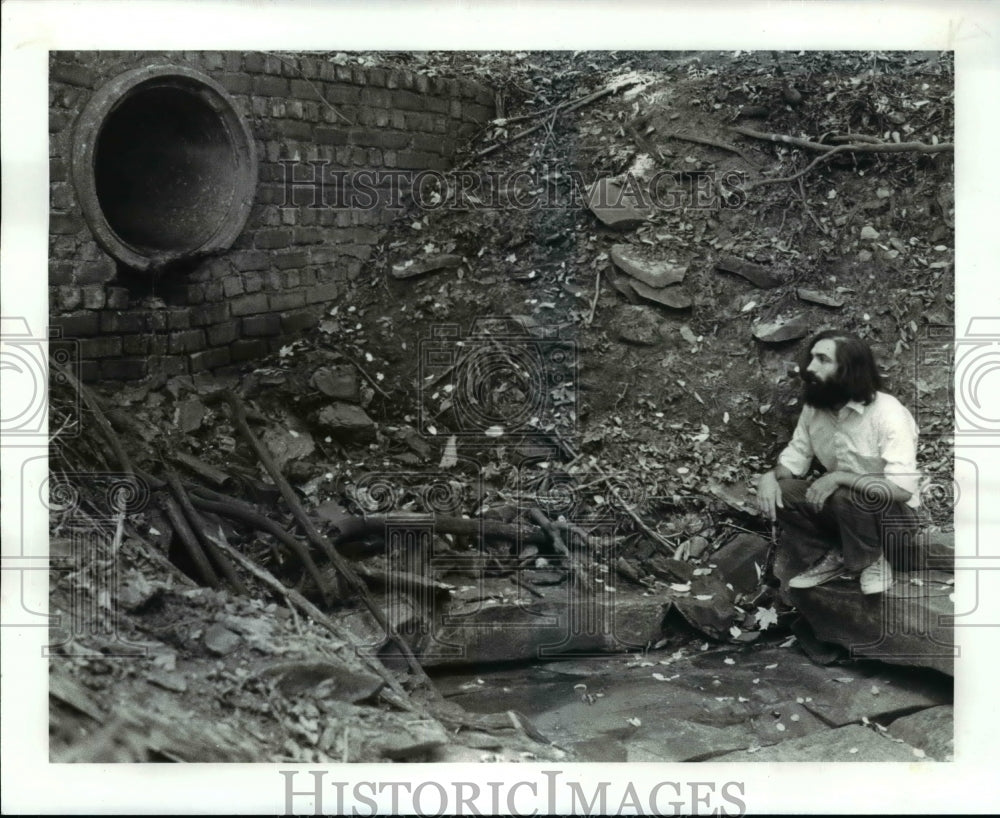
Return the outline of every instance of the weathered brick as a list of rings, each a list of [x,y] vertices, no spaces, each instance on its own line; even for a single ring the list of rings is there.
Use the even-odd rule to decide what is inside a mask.
[[[168,316],[167,311],[162,308],[157,310],[151,310],[147,315],[147,324],[150,332],[159,332],[167,330]]]
[[[275,266],[280,270],[297,268],[305,265],[308,259],[307,254],[303,251],[296,251],[287,253],[276,254],[274,258]]]
[[[147,324],[145,312],[124,312],[105,310],[100,313],[100,332],[108,334],[135,333],[141,333],[146,331]]]
[[[252,293],[260,291],[263,286],[263,281],[262,276],[259,272],[253,271],[255,272],[248,272],[244,274],[244,288],[247,293]]]
[[[80,349],[81,357],[91,359],[119,356],[122,354],[122,341],[120,337],[109,336],[105,337],[84,338],[80,340]]]
[[[355,83],[356,76],[352,70],[351,66],[345,65],[337,65],[335,68],[335,77],[337,81],[349,83]]]
[[[335,284],[330,283],[326,284],[319,284],[309,287],[306,293],[306,302],[310,304],[332,301],[340,296],[340,287]]]
[[[220,75],[216,78],[227,91],[232,94],[250,94],[252,90],[252,81],[249,75],[241,73],[228,73]]]
[[[190,284],[185,287],[184,297],[187,304],[194,305],[202,303],[205,297],[205,289],[203,284]]]
[[[129,305],[129,292],[127,288],[121,287],[106,287],[106,306],[110,309],[117,309],[115,310],[127,309]]]
[[[214,369],[231,363],[231,354],[228,347],[220,347],[215,349],[206,350],[194,353],[189,356],[190,372],[195,372]]]
[[[204,285],[205,291],[205,298],[207,302],[216,302],[222,300],[224,297],[223,289],[221,281],[210,281]]]
[[[374,108],[386,108],[390,107],[391,101],[391,93],[383,88],[367,88],[362,91],[360,99],[361,104]]]
[[[99,362],[92,360],[84,360],[80,362],[79,369],[80,379],[85,382],[90,383],[97,381],[100,377],[100,371]]]
[[[288,95],[289,91],[289,80],[276,76],[255,76],[253,79],[253,92],[258,95],[268,97],[283,97]]]
[[[204,349],[206,345],[205,334],[203,330],[199,329],[188,329],[175,332],[171,332],[168,337],[168,350],[171,354],[192,352]]]
[[[348,138],[348,132],[345,128],[325,127],[317,127],[314,131],[314,138],[317,143],[328,145],[343,145],[347,144]]]
[[[244,289],[242,277],[237,275],[228,276],[222,280],[223,291],[226,298],[231,298],[243,294]]]
[[[127,356],[149,355],[149,336],[141,333],[139,334],[122,335],[123,349],[123,354]]]
[[[177,375],[189,374],[189,364],[187,355],[162,355],[148,358],[150,375],[171,377]]]
[[[246,317],[242,319],[241,332],[244,337],[274,336],[280,334],[281,330],[281,324],[278,316],[274,314],[265,314]]]
[[[254,338],[252,339],[241,339],[233,342],[229,348],[232,362],[236,362],[264,357],[268,351],[268,346],[266,340],[262,338]]]
[[[101,378],[112,380],[136,380],[144,378],[148,372],[148,358],[121,358],[105,359],[100,362]]]
[[[171,310],[168,313],[168,329],[173,330],[188,330],[191,326],[191,317],[190,310],[183,309]]]
[[[83,218],[79,214],[73,213],[51,213],[49,219],[49,233],[59,235],[69,235],[78,233],[84,228],[85,224]]]
[[[431,96],[426,99],[426,107],[429,112],[447,114],[450,109],[450,100],[444,98]]]
[[[208,343],[212,346],[216,346],[228,344],[239,337],[239,330],[240,322],[237,320],[231,320],[216,324],[207,328],[207,337]]]
[[[265,269],[270,263],[270,254],[259,250],[252,251],[247,250],[230,253],[230,257],[235,268],[242,272]]]
[[[259,249],[281,249],[289,246],[291,237],[291,231],[286,228],[259,230],[254,237],[254,244]]]
[[[279,293],[272,293],[269,297],[269,306],[272,311],[278,312],[304,306],[306,301],[306,293],[302,290]]]
[[[290,96],[303,100],[315,99],[317,95],[316,87],[311,83],[303,79],[292,79],[290,82]]]
[[[79,87],[93,88],[96,80],[96,75],[91,69],[76,63],[53,61],[49,69],[49,80],[68,84]]]
[[[54,290],[53,297],[49,297],[52,305],[57,307],[60,311],[70,311],[79,308],[82,302],[82,293],[79,287],[67,285],[63,285],[50,288],[50,292]]]
[[[88,285],[81,288],[82,300],[83,307],[86,309],[99,310],[104,308],[106,300],[105,288],[100,285]]]
[[[300,120],[290,119],[281,119],[276,121],[276,126],[280,134],[290,139],[301,140],[311,140],[313,136],[313,126]]]
[[[189,311],[191,323],[193,327],[203,326],[211,324],[216,324],[229,318],[230,312],[230,305],[228,301],[203,305],[194,308]]]
[[[428,93],[430,89],[430,80],[425,74],[415,74],[414,79],[414,89],[417,93],[422,95]]]
[[[392,99],[392,108],[403,111],[412,111],[419,112],[425,110],[424,98],[419,94],[410,91],[396,90],[391,93]]]
[[[51,321],[53,327],[59,327],[64,338],[79,338],[93,336],[99,332],[99,318],[97,312],[79,312],[74,314],[58,316]]]
[[[321,310],[313,309],[305,309],[284,313],[280,315],[282,331],[286,334],[291,334],[299,332],[314,326],[319,319]]]
[[[258,73],[263,73],[264,69],[264,56],[258,52],[247,52],[243,58],[243,71],[253,74]]]
[[[115,264],[110,258],[105,257],[101,259],[92,261],[86,261],[77,265],[75,275],[76,282],[81,284],[104,283],[114,278],[117,272]]]
[[[385,87],[387,80],[387,72],[385,69],[377,68],[372,68],[367,71],[367,81],[369,85],[376,86]]]
[[[294,245],[311,244],[322,244],[326,235],[326,231],[320,227],[295,227],[292,232],[292,241]]]
[[[72,209],[75,205],[75,199],[72,188],[68,184],[62,183],[53,183],[50,188],[50,207],[54,210],[63,211]]]
[[[231,312],[234,317],[238,317],[267,311],[268,307],[267,302],[267,295],[264,293],[257,293],[250,295],[245,295],[234,299],[230,302]]]
[[[49,179],[50,183],[57,183],[66,181],[68,178],[68,169],[66,160],[60,157],[52,157],[49,161]]]

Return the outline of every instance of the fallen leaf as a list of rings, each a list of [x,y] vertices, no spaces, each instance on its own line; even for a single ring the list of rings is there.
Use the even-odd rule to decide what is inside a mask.
[[[631,717],[626,720],[629,724],[635,727],[639,727],[643,724],[640,719],[636,717]]]

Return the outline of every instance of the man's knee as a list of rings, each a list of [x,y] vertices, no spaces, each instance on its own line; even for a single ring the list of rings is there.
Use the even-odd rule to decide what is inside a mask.
[[[778,480],[778,484],[782,494],[782,503],[797,503],[804,502],[809,484],[804,480],[796,478],[786,478]]]

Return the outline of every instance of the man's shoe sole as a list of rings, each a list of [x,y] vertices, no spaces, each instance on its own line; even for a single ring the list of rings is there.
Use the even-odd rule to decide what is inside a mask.
[[[835,571],[831,570],[828,574],[815,578],[809,578],[805,580],[800,580],[800,577],[794,577],[789,581],[788,586],[791,589],[807,589],[821,585],[833,580],[840,576],[844,572],[839,569]]]

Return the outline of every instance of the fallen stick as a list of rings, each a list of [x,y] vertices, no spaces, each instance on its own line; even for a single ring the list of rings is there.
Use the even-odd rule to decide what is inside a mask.
[[[237,592],[243,595],[248,595],[248,589],[239,577],[230,560],[215,546],[215,540],[206,536],[206,524],[193,506],[175,471],[168,469],[165,472],[166,481],[188,524],[188,529],[193,532],[203,549],[219,569],[225,578]]]
[[[599,267],[596,274],[594,297],[591,302],[590,309],[586,322],[587,327],[591,325],[595,316],[601,289],[601,270]]]
[[[167,515],[170,522],[195,565],[199,577],[203,583],[213,588],[217,588],[220,583],[217,575],[209,562],[207,557],[174,497],[170,495],[163,495],[161,499],[161,506]]]
[[[611,492],[640,529],[648,536],[656,542],[669,549],[673,556],[676,552],[678,547],[671,543],[646,524],[633,508],[627,504],[610,478],[606,477],[603,480]]]
[[[249,444],[277,486],[297,521],[310,541],[322,550],[338,573],[358,596],[403,655],[411,672],[421,684],[434,691],[433,685],[407,643],[392,625],[379,605],[369,593],[366,585],[345,559],[339,554],[335,548],[316,528],[302,506],[297,496],[265,448],[249,428],[244,408],[236,396],[229,392],[221,391],[208,397],[212,400],[222,399],[228,405],[234,425]]]
[[[308,550],[303,543],[272,520],[241,502],[222,496],[198,486],[190,495],[193,503],[204,510],[247,524],[274,537],[297,557],[317,586],[327,604],[337,599],[337,595],[320,572]]]
[[[872,137],[860,137],[863,141],[844,144],[835,146],[797,137],[757,131],[743,126],[731,126],[730,130],[741,135],[761,140],[787,144],[805,149],[829,153],[835,151],[846,150],[862,153],[917,152],[934,153],[954,150],[954,143],[931,144],[919,142],[907,142],[893,143],[864,141]]]
[[[574,102],[555,107],[552,112],[552,116],[555,117],[562,113],[569,113],[594,102],[619,90],[637,84],[640,80],[630,80],[624,82],[611,84]],[[489,155],[494,152],[546,127],[546,123],[544,122],[530,128],[520,131],[506,140],[495,144],[476,153],[474,158],[479,159]]]
[[[101,408],[98,400],[92,391],[76,378],[66,366],[59,364],[54,364],[57,370],[78,393],[95,418],[99,427],[121,466],[123,471],[130,474],[135,473],[132,463],[121,442]]]
[[[170,457],[176,462],[186,467],[195,474],[211,483],[218,488],[224,488],[235,482],[234,478],[217,468],[183,452],[173,452]]]
[[[712,139],[678,132],[665,132],[661,135],[666,138],[689,142],[715,148],[736,154],[748,164],[753,164],[747,156],[738,147]]]

